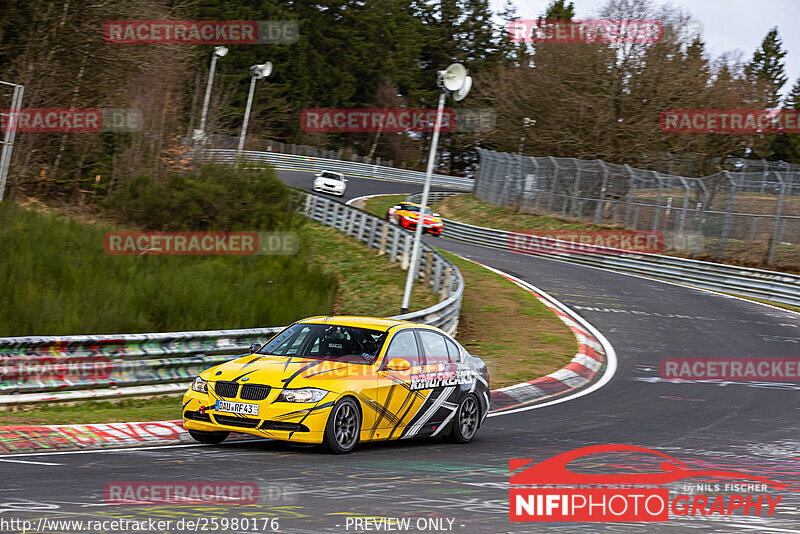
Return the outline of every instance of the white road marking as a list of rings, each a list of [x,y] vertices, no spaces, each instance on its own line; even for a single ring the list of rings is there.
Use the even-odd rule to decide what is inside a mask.
[[[7,462],[27,464],[43,465],[50,466],[58,466],[64,464],[56,463],[44,462],[30,461],[11,459],[4,458],[0,458],[0,462]]]
[[[209,445],[198,443],[191,443],[187,444],[161,445],[142,447],[136,447],[114,448],[85,450],[63,451],[28,453],[15,453],[5,456],[0,456],[0,461],[15,461],[9,457],[13,456],[14,458],[21,457],[73,454],[99,453],[110,452],[133,452],[145,450],[152,450],[178,448],[197,447],[209,447]],[[252,440],[244,440],[225,442],[229,444],[254,443],[273,441],[269,439],[254,439]],[[52,464],[56,466],[61,464]]]

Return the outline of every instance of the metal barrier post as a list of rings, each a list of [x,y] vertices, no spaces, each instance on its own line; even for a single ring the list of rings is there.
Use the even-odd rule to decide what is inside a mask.
[[[771,265],[774,259],[775,249],[780,238],[779,238],[781,222],[781,216],[785,191],[785,183],[779,172],[774,172],[775,176],[780,184],[780,191],[776,210],[774,226],[770,243],[768,256],[766,264]]]

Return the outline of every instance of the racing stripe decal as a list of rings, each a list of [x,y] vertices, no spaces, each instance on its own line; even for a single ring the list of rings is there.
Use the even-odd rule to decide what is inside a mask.
[[[421,429],[435,414],[456,388],[455,386],[447,386],[431,405],[425,413],[420,417],[418,421],[408,428],[407,432],[401,438],[405,439],[415,436]]]
[[[392,429],[389,434],[388,439],[392,439],[395,433],[402,424],[404,429],[406,425],[403,422],[407,420],[408,413],[414,405],[414,398],[422,396],[421,390],[409,390],[401,406],[398,411],[402,410],[404,406],[408,403],[405,410],[400,417],[398,422]],[[427,390],[421,406],[424,406],[428,396],[430,395],[430,390]],[[418,410],[413,414],[415,415],[420,411]]]
[[[258,370],[256,369],[254,369],[237,377],[232,380],[233,382],[237,382],[242,378]]]
[[[447,425],[456,414],[459,405],[450,403],[445,403],[445,407],[451,410],[450,414],[446,417],[433,433],[432,436],[438,435]]]
[[[305,371],[313,367],[321,364],[322,360],[307,364],[296,371],[289,377],[285,379],[281,379],[282,382],[284,382],[284,388],[288,387],[290,382],[300,374]]]

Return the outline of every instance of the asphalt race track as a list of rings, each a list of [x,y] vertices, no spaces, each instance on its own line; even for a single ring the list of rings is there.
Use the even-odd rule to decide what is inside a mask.
[[[0,518],[110,519],[114,518],[193,519],[216,516],[262,518],[279,516],[281,532],[364,532],[353,527],[353,517],[407,517],[426,532],[500,533],[505,532],[800,532],[800,383],[675,383],[659,381],[659,362],[666,357],[724,356],[735,357],[797,357],[800,338],[800,315],[770,307],[693,289],[546,259],[499,251],[431,237],[432,244],[512,274],[544,290],[574,309],[606,336],[616,351],[619,366],[612,380],[594,393],[557,404],[489,417],[473,443],[463,446],[428,440],[363,446],[353,454],[338,457],[270,441],[227,443],[220,446],[184,446],[73,453],[26,454],[0,457],[4,493],[0,497]],[[509,521],[508,476],[510,458],[543,459],[580,447],[607,443],[630,444],[656,449],[696,467],[731,469],[795,484],[795,492],[767,490],[783,496],[773,516],[679,516],[666,523],[513,523]],[[154,506],[110,506],[103,502],[103,487],[111,481],[254,481],[266,489],[259,505]],[[351,178],[344,200],[366,194],[415,192],[419,185]],[[621,466],[616,458],[605,458],[579,464],[588,473],[624,468],[640,473],[658,466],[645,460]],[[279,172],[288,184],[309,188],[311,173]],[[684,486],[709,480],[683,480],[668,485],[676,493],[687,493]]]

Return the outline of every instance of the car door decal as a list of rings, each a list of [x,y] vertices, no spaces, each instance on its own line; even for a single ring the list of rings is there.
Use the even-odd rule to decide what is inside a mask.
[[[452,403],[448,403],[444,406],[447,400],[456,389],[456,386],[450,386],[445,388],[439,396],[431,402],[427,410],[419,417],[417,421],[410,426],[402,438],[410,438],[416,435],[422,428],[435,414],[443,406],[452,411],[457,408],[457,404]]]

